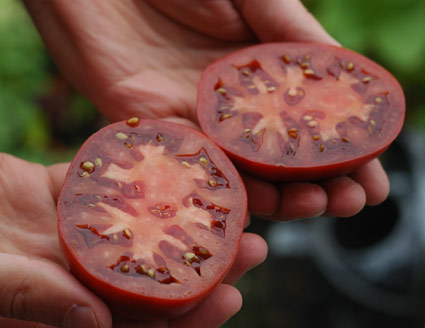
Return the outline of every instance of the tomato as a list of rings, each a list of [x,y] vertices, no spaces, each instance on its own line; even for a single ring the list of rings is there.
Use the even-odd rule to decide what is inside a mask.
[[[132,318],[172,317],[186,312],[209,294],[228,272],[236,256],[247,213],[247,202],[246,191],[238,173],[231,162],[219,147],[198,131],[173,123],[132,118],[126,122],[115,123],[104,128],[89,138],[79,151],[70,166],[58,202],[58,217],[59,239],[71,272],[111,306],[112,311],[119,315]]]
[[[197,105],[198,117],[202,130],[225,150],[238,167],[251,174],[271,180],[314,180],[345,174],[376,157],[386,149],[399,133],[404,122],[405,104],[403,92],[395,78],[382,67],[361,55],[346,49],[328,45],[307,43],[273,43],[259,45],[240,50],[213,63],[204,71],[199,84]]]

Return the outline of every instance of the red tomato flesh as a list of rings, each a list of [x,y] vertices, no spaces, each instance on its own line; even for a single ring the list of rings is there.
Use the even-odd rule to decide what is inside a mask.
[[[81,148],[70,166],[58,203],[58,222],[60,242],[72,273],[108,303],[116,314],[132,318],[169,317],[179,315],[189,310],[210,293],[230,269],[237,252],[247,213],[247,201],[245,189],[238,173],[226,155],[209,139],[197,131],[177,124],[133,118],[127,121],[110,125],[93,135]]]
[[[316,180],[344,174],[380,155],[399,134],[404,121],[405,103],[402,89],[394,77],[380,66],[361,55],[346,49],[323,44],[275,43],[254,46],[233,53],[210,65],[200,79],[197,104],[198,118],[203,131],[225,150],[238,167],[254,175],[273,180]]]

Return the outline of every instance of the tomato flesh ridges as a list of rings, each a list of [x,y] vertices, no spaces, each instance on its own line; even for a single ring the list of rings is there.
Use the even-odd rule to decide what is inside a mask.
[[[173,315],[208,293],[223,277],[233,262],[241,235],[246,213],[246,197],[243,185],[237,172],[222,151],[204,136],[194,130],[170,123],[150,121],[141,121],[135,127],[127,123],[123,122],[109,126],[91,137],[80,150],[70,167],[58,205],[60,237],[71,268],[82,281],[96,281],[91,287],[111,304],[139,297],[143,306],[153,299],[161,303],[160,315]]]
[[[198,116],[202,129],[227,152],[236,163],[252,174],[279,180],[319,178],[343,173],[375,157],[391,143],[401,130],[405,109],[403,92],[395,79],[381,67],[360,55],[342,48],[317,44],[266,44],[244,49],[221,59],[207,68],[201,79],[198,94]]]

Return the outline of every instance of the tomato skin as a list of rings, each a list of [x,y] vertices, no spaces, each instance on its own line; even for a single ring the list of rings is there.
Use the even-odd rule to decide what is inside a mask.
[[[198,131],[177,124],[161,121],[139,120],[137,125],[131,120],[112,124],[100,130],[86,141],[70,165],[58,202],[58,231],[61,248],[70,270],[79,280],[107,303],[114,315],[127,318],[146,320],[175,317],[187,312],[208,296],[221,281],[230,269],[237,254],[247,212],[247,195],[240,176],[226,155],[211,141]],[[152,252],[154,261],[150,263],[155,269],[152,276],[137,274],[143,266],[137,265],[138,249],[143,249],[142,256]],[[178,250],[173,244],[181,248],[183,242],[192,247],[186,264],[178,264],[178,260],[161,245],[162,240],[166,240],[169,252]],[[198,223],[192,224],[192,217],[181,217],[188,210],[211,218],[211,229]],[[160,188],[166,182],[173,188],[182,188],[180,194],[174,190],[169,196],[166,190],[159,192],[165,199],[148,198],[151,193],[155,194],[156,185]],[[133,257],[132,261],[123,262],[133,267],[121,267],[121,272],[115,268],[122,262],[116,262],[117,256],[102,255],[106,252]],[[166,264],[171,278],[176,278],[176,283],[157,280],[158,271]],[[121,234],[104,232],[112,226],[129,219],[129,230],[118,229]],[[179,176],[175,181],[161,177],[168,174],[167,166]],[[124,196],[116,198],[122,202],[113,204],[110,200],[117,189]],[[172,206],[162,202],[176,196],[180,201]],[[201,183],[203,175],[215,181],[211,186]],[[222,235],[218,234],[215,222],[224,222]],[[123,172],[131,175],[133,184],[128,184],[122,176]],[[161,166],[158,172],[141,172],[138,168],[154,170],[156,164]],[[155,207],[164,208],[165,215],[154,215]],[[111,175],[118,168],[117,183],[111,183]],[[134,155],[133,149],[148,149],[143,155]],[[197,262],[191,263],[189,258],[196,257],[193,251],[198,255]],[[189,196],[194,199],[194,205],[186,202]],[[164,146],[164,154],[154,152]],[[152,161],[156,161],[152,167],[139,165],[148,165]],[[116,212],[122,213],[124,221],[120,221],[120,216]],[[118,153],[117,159],[109,154]],[[126,158],[135,166],[128,165]],[[127,142],[134,142],[131,148]],[[115,241],[109,238],[119,236]],[[121,166],[114,166],[115,161]],[[227,185],[220,182],[227,181]]]
[[[347,49],[329,45],[309,43],[270,43],[253,46],[234,52],[211,64],[203,73],[198,88],[197,109],[198,119],[203,131],[225,151],[239,169],[251,175],[274,181],[296,181],[319,180],[344,175],[377,157],[385,151],[401,131],[405,113],[405,101],[403,91],[396,79],[382,67],[363,56]]]

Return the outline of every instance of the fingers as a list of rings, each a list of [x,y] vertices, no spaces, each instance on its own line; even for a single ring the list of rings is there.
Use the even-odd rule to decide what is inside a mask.
[[[328,198],[328,202],[325,215],[329,216],[348,217],[358,213],[364,206],[366,202],[366,195],[362,186],[350,178],[345,176],[336,178],[330,179],[322,183],[322,186],[326,191]]]
[[[279,206],[280,202],[280,194],[275,185],[269,182],[256,178],[247,175],[241,174],[245,184],[247,192],[249,208],[250,211],[260,216],[270,216],[274,214]]]
[[[232,286],[224,284],[220,284],[208,298],[187,314],[183,316],[170,321],[169,326],[171,328],[195,328],[199,327],[206,328],[214,328],[219,327],[237,313],[240,309],[242,305],[242,297],[238,290]]]
[[[0,305],[0,316],[35,322],[39,322],[49,325],[70,327],[105,328],[113,326],[110,313],[106,305],[84,287],[71,275],[62,268],[53,264],[20,256],[5,254],[0,254],[0,287],[2,298]]]
[[[234,0],[236,7],[241,11],[242,15],[261,41],[265,42],[282,41],[315,42],[319,42],[337,45],[339,44],[329,35],[315,18],[310,14],[299,0],[271,0],[267,1],[249,0]]]
[[[280,186],[281,201],[280,206],[273,216],[279,220],[287,220],[303,218],[309,218],[319,216],[325,212],[328,202],[328,196],[325,190],[317,184],[304,182],[295,183],[287,183]]]
[[[266,243],[263,238],[258,235],[250,233],[244,233],[241,240],[239,253],[236,258],[231,270],[226,277],[223,282],[229,284],[233,284],[237,282],[247,271],[260,264],[264,261],[267,255],[268,248]]]
[[[376,159],[356,170],[348,176],[352,177],[351,178],[362,186],[365,192],[366,196],[366,205],[376,205],[384,201],[388,196],[390,189],[390,185],[388,177],[379,160]]]
[[[64,182],[65,176],[69,166],[69,163],[62,163],[60,164],[55,164],[48,167],[47,168],[50,179],[50,190],[55,201],[57,201],[60,191]]]

